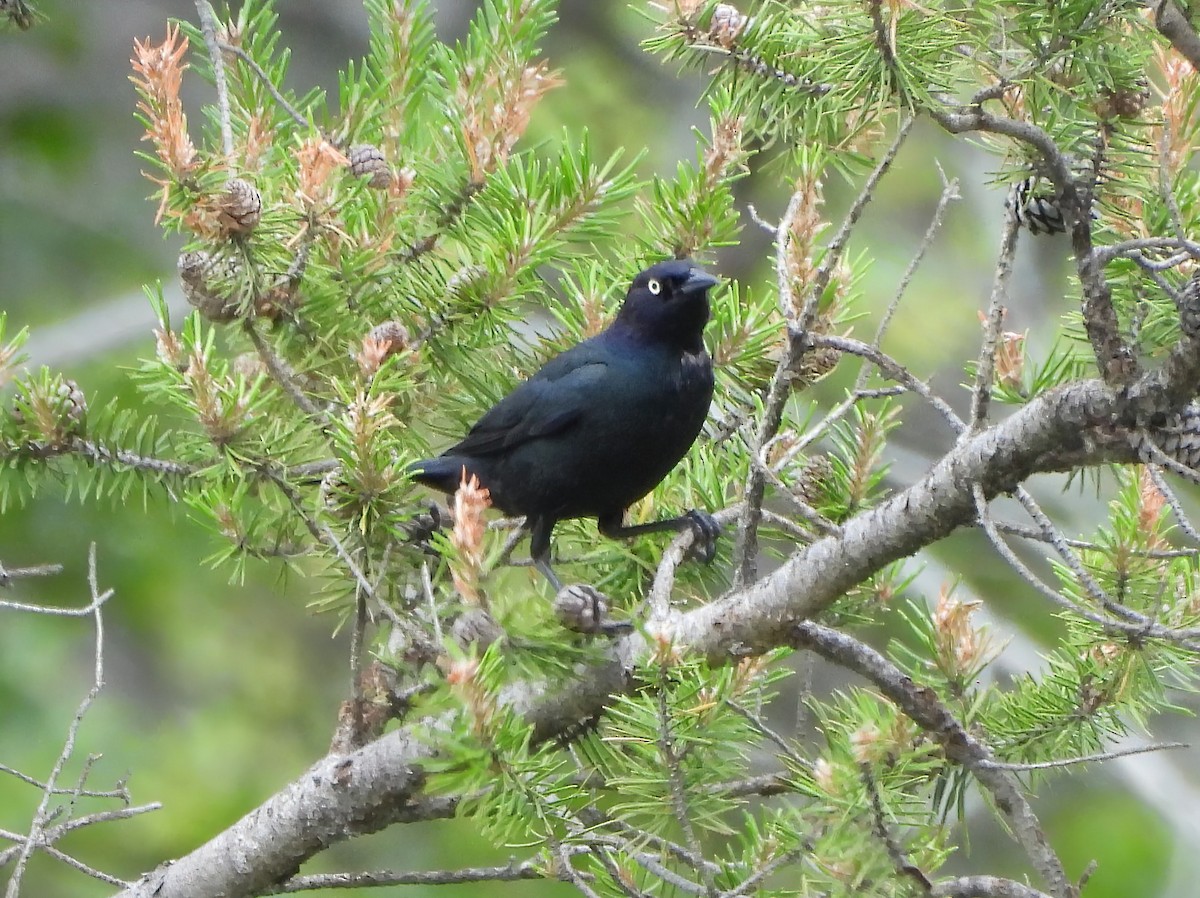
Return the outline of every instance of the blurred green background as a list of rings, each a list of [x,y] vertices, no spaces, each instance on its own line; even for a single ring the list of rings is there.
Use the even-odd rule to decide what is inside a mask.
[[[309,613],[314,583],[253,562],[244,583],[206,565],[216,539],[159,496],[144,506],[78,505],[51,489],[27,507],[7,510],[0,521],[0,562],[15,566],[59,561],[61,576],[11,587],[0,598],[69,605],[87,604],[86,559],[89,542],[97,545],[100,585],[117,591],[107,608],[106,687],[86,719],[61,784],[72,786],[89,752],[100,753],[88,785],[99,790],[128,775],[135,802],[162,801],[160,812],[81,831],[63,841],[62,849],[127,880],[196,846],[297,776],[327,748],[335,711],[348,686],[346,645],[333,617]],[[45,1],[32,31],[0,30],[0,303],[12,330],[31,327],[30,365],[48,364],[80,382],[91,404],[138,402],[122,370],[153,352],[152,315],[141,286],[161,279],[181,309],[173,272],[179,244],[162,239],[135,152],[141,146],[128,65],[134,37],[161,40],[168,16],[195,17],[189,0],[93,0],[84,4]],[[960,179],[960,193],[900,312],[886,346],[962,408],[962,365],[977,354],[978,318],[989,292],[1004,194],[986,184],[992,159],[966,143],[920,125],[856,235],[853,250],[872,254],[862,335],[871,333],[927,227],[946,176]],[[1056,781],[1039,795],[1039,807],[1074,875],[1097,859],[1088,898],[1192,898],[1200,865],[1200,801],[1194,752],[1137,757]],[[626,3],[566,0],[545,54],[568,80],[541,108],[529,139],[566,127],[591,131],[599,157],[619,147],[646,152],[643,172],[667,174],[695,152],[692,127],[706,128],[702,73],[665,69],[637,47],[651,25]],[[48,774],[92,674],[92,634],[89,621],[0,612],[0,762],[40,779]],[[1055,635],[1050,615],[994,563],[979,536],[961,533],[927,556],[918,585],[928,595],[961,575],[960,597],[983,596],[995,629],[1010,640],[999,675],[1038,666],[1038,646]],[[278,4],[285,44],[294,50],[289,86],[335,88],[337,70],[366,46],[365,17],[357,3],[286,0]],[[309,871],[381,867],[419,869],[505,861],[458,821],[394,829],[338,848],[315,861]],[[1056,335],[1069,266],[1063,241],[1023,240],[1007,328],[1030,333],[1031,356],[1046,350]],[[950,444],[950,434],[925,409],[912,405],[892,447],[894,483],[906,483]],[[961,871],[1013,873],[1022,863],[982,809],[974,809],[970,847],[953,865]],[[26,875],[26,896],[105,895],[112,890],[39,855]],[[769,278],[770,236],[746,219],[743,245],[718,254],[713,267],[728,278]],[[40,797],[36,789],[0,773],[0,830],[24,831]],[[780,215],[789,190],[769,171],[741,182],[742,199],[769,219]],[[1103,507],[1076,494],[1060,500],[1056,481],[1039,493],[1065,516],[1067,531],[1085,530]],[[568,894],[562,885],[521,883],[436,889],[438,895]],[[462,35],[474,2],[436,2],[439,35],[447,41]],[[1195,722],[1176,717],[1156,724],[1156,739],[1189,738]],[[829,217],[835,222],[852,197],[845,184],[828,182]],[[208,88],[194,78],[184,87],[193,129]],[[837,397],[847,379],[836,375],[818,386],[818,397]],[[373,889],[377,895],[421,895],[421,888]],[[829,689],[832,673],[817,666],[816,689]]]

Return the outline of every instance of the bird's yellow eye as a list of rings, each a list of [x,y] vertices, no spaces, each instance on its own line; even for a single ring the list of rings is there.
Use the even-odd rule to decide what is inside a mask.
[[[656,296],[660,294],[662,290],[662,286],[659,280],[655,279],[649,279],[647,286],[651,294]]]

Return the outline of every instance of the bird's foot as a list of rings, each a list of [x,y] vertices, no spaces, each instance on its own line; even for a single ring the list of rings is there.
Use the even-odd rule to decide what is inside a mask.
[[[616,622],[608,619],[609,603],[608,598],[591,586],[580,584],[574,584],[561,588],[556,594],[553,605],[555,615],[564,628],[576,632],[591,635],[601,634],[613,636],[632,631],[632,624],[628,622]]]
[[[425,512],[416,514],[402,526],[403,542],[416,545],[428,554],[436,554],[430,545],[429,541],[431,537],[445,526],[447,522],[445,514],[436,502],[431,501],[427,504]]]
[[[697,559],[707,564],[712,562],[717,552],[717,543],[721,533],[721,526],[711,514],[698,509],[689,510],[683,517],[693,536],[692,544],[688,549],[685,557]]]

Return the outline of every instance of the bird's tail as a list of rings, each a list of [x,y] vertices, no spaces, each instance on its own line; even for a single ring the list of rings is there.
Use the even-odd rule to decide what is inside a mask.
[[[407,466],[405,470],[409,477],[418,482],[447,494],[452,494],[456,492],[463,478],[465,468],[469,477],[473,470],[464,458],[452,456],[441,456],[436,458],[415,461]]]

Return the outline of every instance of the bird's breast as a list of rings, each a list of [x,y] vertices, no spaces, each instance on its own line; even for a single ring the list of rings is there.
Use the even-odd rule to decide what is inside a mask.
[[[686,352],[681,355],[677,366],[675,379],[677,387],[681,393],[689,394],[698,393],[711,393],[713,386],[713,376],[711,360],[706,351],[702,350],[697,352]]]

